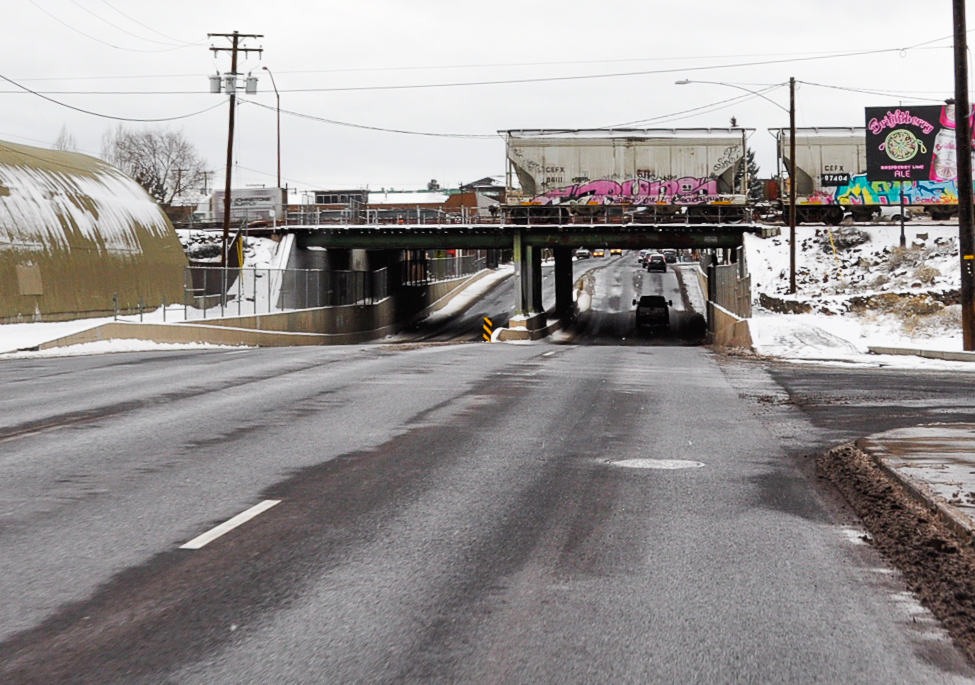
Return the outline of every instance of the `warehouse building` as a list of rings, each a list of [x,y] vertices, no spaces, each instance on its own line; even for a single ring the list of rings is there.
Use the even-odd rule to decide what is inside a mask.
[[[171,223],[156,202],[133,180],[101,160],[78,153],[58,151],[0,142],[0,323],[61,320],[110,315],[113,311],[134,312],[142,305],[147,308],[183,301],[183,274],[187,261]]]

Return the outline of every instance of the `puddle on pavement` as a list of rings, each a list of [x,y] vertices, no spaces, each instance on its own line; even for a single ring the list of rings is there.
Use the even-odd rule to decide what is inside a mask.
[[[688,460],[635,458],[633,459],[628,459],[609,461],[611,465],[625,468],[640,469],[674,470],[699,468],[706,465],[701,462]]]

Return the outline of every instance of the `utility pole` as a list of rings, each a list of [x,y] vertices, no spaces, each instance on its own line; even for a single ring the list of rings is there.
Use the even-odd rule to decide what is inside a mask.
[[[224,207],[222,253],[221,251],[221,266],[226,268],[231,209],[231,181],[233,157],[233,144],[236,98],[236,88],[238,53],[243,51],[246,55],[252,52],[262,53],[262,48],[248,48],[240,46],[240,40],[251,38],[262,38],[263,34],[242,34],[236,31],[230,34],[222,33],[214,33],[208,34],[208,38],[221,37],[230,39],[231,47],[210,47],[215,56],[220,52],[231,52],[231,71],[225,75],[225,82],[230,104]]]
[[[968,79],[965,0],[953,0],[955,101],[955,126],[957,158],[957,180],[959,211],[959,249],[961,264],[961,294],[963,345],[965,351],[975,351],[975,279],[975,246],[973,242],[973,208],[972,149]]]
[[[797,192],[796,183],[796,135],[795,112],[795,78],[790,76],[790,142],[789,165],[789,215],[790,237],[790,294],[796,294],[796,196]]]

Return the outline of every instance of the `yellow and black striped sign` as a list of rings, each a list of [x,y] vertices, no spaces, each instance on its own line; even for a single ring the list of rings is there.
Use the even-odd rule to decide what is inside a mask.
[[[492,336],[493,332],[493,323],[490,318],[484,316],[483,321],[483,341],[491,341]]]

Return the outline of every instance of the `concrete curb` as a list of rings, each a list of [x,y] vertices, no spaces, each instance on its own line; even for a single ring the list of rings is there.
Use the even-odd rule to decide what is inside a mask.
[[[888,477],[902,485],[912,498],[941,519],[954,533],[975,543],[975,524],[964,514],[960,512],[934,493],[924,484],[902,473],[890,465],[881,457],[872,451],[866,443],[867,438],[861,438],[854,441],[854,446],[869,457]]]
[[[918,356],[924,358],[943,360],[948,361],[975,362],[975,352],[927,350],[908,348],[877,346],[869,346],[868,350],[870,354],[887,355]]]

